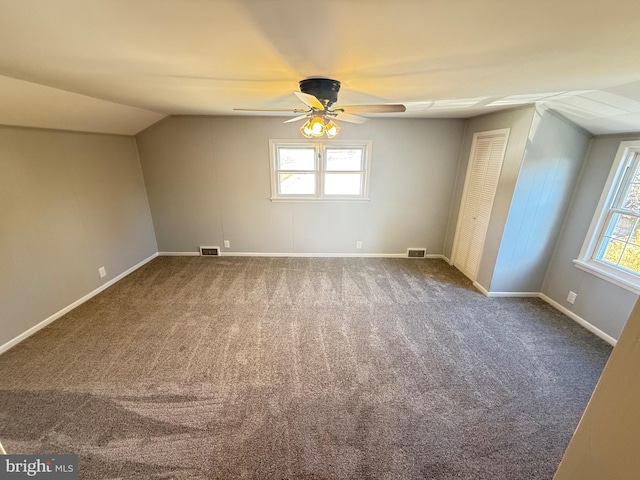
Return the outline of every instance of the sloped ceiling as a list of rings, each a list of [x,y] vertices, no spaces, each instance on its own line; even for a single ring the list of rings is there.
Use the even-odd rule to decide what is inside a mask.
[[[298,81],[309,76],[326,76],[343,82],[338,104],[403,102],[409,110],[400,116],[463,118],[533,102],[542,102],[595,134],[640,131],[640,65],[638,61],[640,1],[537,0],[533,2],[494,0],[429,1],[425,0],[338,0],[305,2],[285,0],[0,0],[0,124],[126,134],[134,134],[170,114],[234,115],[233,107],[294,108],[301,107],[292,91],[298,89]]]

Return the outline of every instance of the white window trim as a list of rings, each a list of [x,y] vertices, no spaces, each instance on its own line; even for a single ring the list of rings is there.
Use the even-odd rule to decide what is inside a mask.
[[[636,294],[640,294],[640,277],[614,267],[593,258],[598,247],[602,231],[606,226],[608,211],[615,200],[628,163],[635,153],[640,152],[640,139],[630,141],[622,141],[619,147],[602,194],[578,258],[573,261],[576,267],[582,270]]]
[[[275,202],[335,202],[364,203],[369,202],[369,185],[371,162],[371,150],[372,142],[368,140],[356,140],[348,141],[344,140],[318,141],[304,139],[284,140],[274,139],[269,141],[270,160],[271,194],[270,201]],[[316,152],[316,195],[283,195],[278,193],[277,167],[277,147],[288,147],[313,146]],[[326,148],[362,148],[364,153],[363,160],[363,191],[361,195],[326,195],[322,193],[324,189],[324,178],[326,157],[325,153]],[[351,173],[347,171],[338,173]]]

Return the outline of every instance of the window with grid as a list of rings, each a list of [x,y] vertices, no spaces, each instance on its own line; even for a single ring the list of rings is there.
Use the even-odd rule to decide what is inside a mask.
[[[368,200],[368,186],[370,142],[351,142],[347,143],[329,142],[324,143],[303,141],[298,142],[286,141],[270,141],[271,160],[272,200],[341,200]]]
[[[592,222],[591,229],[576,265],[636,293],[640,293],[640,141],[627,141],[621,143],[598,208]]]

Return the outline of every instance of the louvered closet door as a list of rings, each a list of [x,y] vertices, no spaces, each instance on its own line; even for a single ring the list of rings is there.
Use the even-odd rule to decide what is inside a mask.
[[[474,147],[471,152],[470,161],[461,208],[455,242],[454,265],[470,278],[475,280],[480,262],[485,239],[504,156],[508,131],[501,131],[501,133],[488,135],[481,133],[474,135]]]

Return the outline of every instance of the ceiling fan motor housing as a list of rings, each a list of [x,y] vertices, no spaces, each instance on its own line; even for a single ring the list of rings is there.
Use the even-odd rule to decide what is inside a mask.
[[[319,101],[325,105],[325,109],[334,104],[337,100],[337,95],[340,89],[340,82],[336,80],[325,78],[307,78],[299,82],[300,90],[301,92],[315,96]]]

